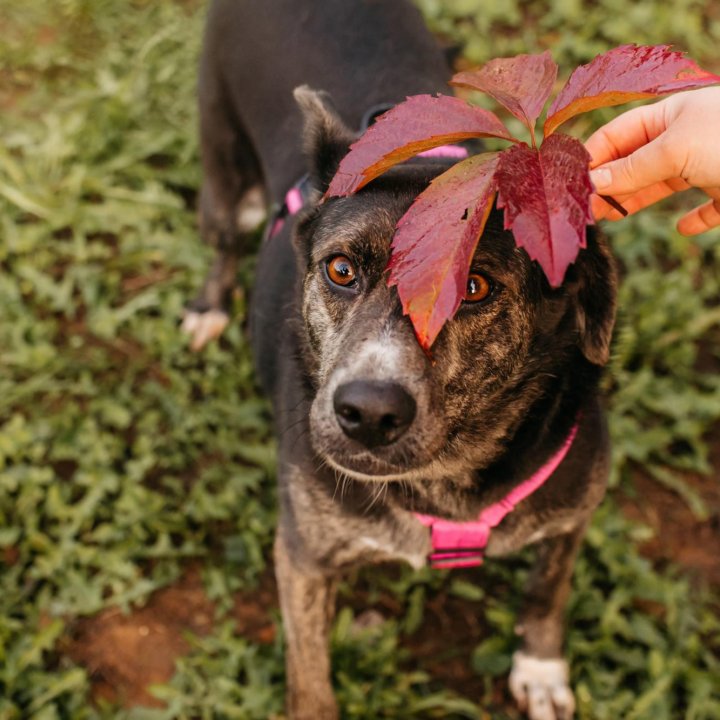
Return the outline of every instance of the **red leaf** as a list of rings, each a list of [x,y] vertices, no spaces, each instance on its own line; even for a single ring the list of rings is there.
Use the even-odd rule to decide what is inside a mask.
[[[496,194],[495,175],[499,157],[494,154],[474,156],[456,165],[433,181],[424,192],[420,194],[398,224],[392,247],[392,255],[388,266],[390,273],[388,284],[397,286],[404,312],[410,316],[418,339],[423,348],[429,349],[446,321],[453,316],[465,296],[470,265],[479,238],[484,228]]]
[[[719,83],[720,77],[703,70],[680,52],[671,51],[669,45],[647,46],[624,45],[598,56],[589,63],[576,69],[550,107],[544,128],[546,138],[561,124],[575,115],[601,107],[613,106],[634,100],[653,97],[668,93]]]
[[[512,140],[507,130],[494,113],[470,105],[459,99],[448,96],[419,95],[411,97],[380,117],[352,147],[341,163],[327,191],[327,196],[346,196],[356,191],[391,167],[425,150],[475,137],[497,137]]]
[[[505,207],[505,227],[513,231],[517,245],[525,248],[531,258],[538,261],[552,286],[561,286],[568,265],[574,261],[580,248],[585,246],[586,225],[592,221],[589,199],[592,189],[588,169],[590,157],[580,141],[564,134],[555,134],[544,141],[539,151],[525,146],[514,146],[500,154],[496,178],[498,189],[498,207]]]
[[[478,70],[456,74],[451,81],[450,85],[468,87],[489,94],[529,128],[532,134],[535,122],[550,94],[557,75],[558,66],[552,59],[549,51],[536,55],[519,55],[514,57],[494,59]]]

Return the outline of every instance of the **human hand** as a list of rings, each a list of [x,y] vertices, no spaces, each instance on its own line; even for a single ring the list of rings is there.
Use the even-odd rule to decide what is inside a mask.
[[[720,225],[720,87],[712,87],[678,94],[656,103],[631,110],[612,120],[592,135],[585,144],[592,158],[590,175],[597,192],[614,198],[631,214],[672,194],[693,187],[701,188],[710,198],[708,202],[688,212],[678,221],[677,228],[683,235],[694,235]],[[591,197],[592,212],[596,219],[618,220],[623,216],[597,195]]]

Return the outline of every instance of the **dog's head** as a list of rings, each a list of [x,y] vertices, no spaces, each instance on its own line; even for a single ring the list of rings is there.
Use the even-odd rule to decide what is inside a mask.
[[[435,341],[430,359],[417,342],[409,319],[403,315],[396,289],[387,287],[386,267],[395,226],[414,199],[448,163],[419,160],[396,167],[353,196],[331,199],[308,208],[298,220],[295,241],[302,272],[302,311],[305,361],[315,393],[311,411],[311,438],[314,449],[329,465],[353,478],[371,480],[403,480],[484,467],[497,458],[527,413],[572,383],[572,375],[579,367],[600,366],[607,362],[615,308],[615,277],[612,262],[603,241],[590,230],[587,249],[581,252],[561,288],[551,289],[542,271],[503,229],[501,213],[493,211],[473,259],[466,300]],[[306,117],[306,141],[313,164],[313,177],[320,192],[324,191],[354,136],[341,122],[323,95],[305,89],[296,94]]]

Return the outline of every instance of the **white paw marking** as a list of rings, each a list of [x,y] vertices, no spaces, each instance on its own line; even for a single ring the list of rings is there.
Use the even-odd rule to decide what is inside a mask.
[[[191,338],[190,346],[193,351],[197,351],[201,349],[210,341],[220,336],[230,320],[226,312],[215,310],[212,310],[202,313],[190,311],[185,312],[181,328],[184,333],[188,334]]]
[[[358,540],[361,545],[371,550],[384,554],[388,559],[395,560],[399,559],[405,561],[417,570],[422,569],[427,563],[425,554],[413,554],[405,553],[395,546],[388,543],[380,542],[374,538],[365,536],[361,536]]]
[[[558,659],[543,659],[531,656],[521,652],[516,652],[513,657],[513,664],[509,679],[510,689],[520,708],[527,713],[530,720],[571,720],[574,714],[575,704],[573,693],[569,686],[569,671],[566,661]]]
[[[265,195],[261,186],[254,186],[245,193],[239,203],[237,210],[237,227],[239,232],[244,233],[254,232],[267,217],[267,211]]]

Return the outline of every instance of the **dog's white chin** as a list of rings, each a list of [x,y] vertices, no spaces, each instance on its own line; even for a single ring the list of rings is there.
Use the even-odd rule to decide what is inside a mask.
[[[379,473],[369,474],[348,468],[335,460],[330,455],[325,455],[324,459],[331,468],[337,472],[351,479],[366,482],[400,482],[410,480],[417,477],[417,470],[413,469],[402,473],[386,473],[388,474]]]

